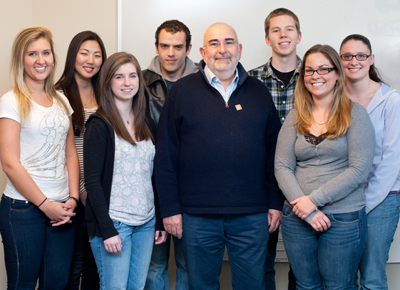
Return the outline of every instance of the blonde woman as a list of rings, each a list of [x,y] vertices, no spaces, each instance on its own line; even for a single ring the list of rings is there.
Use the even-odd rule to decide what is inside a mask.
[[[0,229],[3,241],[8,283],[8,289],[34,289],[39,277],[39,289],[63,289],[67,283],[73,248],[74,232],[70,219],[78,202],[79,165],[71,125],[72,110],[66,98],[55,90],[53,80],[55,63],[56,64],[51,33],[47,28],[40,26],[31,26],[23,29],[16,37],[13,44],[11,64],[14,88],[0,98],[0,157],[3,169],[8,178],[7,184],[1,201],[0,214]]]
[[[367,230],[363,184],[371,167],[375,145],[374,130],[366,110],[358,104],[350,102],[345,93],[345,76],[339,55],[332,47],[325,45],[315,45],[306,52],[301,67],[301,73],[296,86],[295,95],[295,107],[287,117],[279,134],[275,158],[275,173],[278,183],[286,198],[282,213],[282,233],[285,247],[291,266],[296,278],[297,289],[354,289],[357,269],[366,240]]]

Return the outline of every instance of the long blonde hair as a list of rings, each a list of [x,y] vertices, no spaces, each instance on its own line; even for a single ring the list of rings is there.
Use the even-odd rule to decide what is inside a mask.
[[[49,42],[54,60],[54,66],[49,75],[45,80],[44,89],[49,98],[54,98],[62,107],[69,116],[68,108],[62,97],[57,92],[54,85],[54,77],[56,62],[56,57],[55,57],[51,31],[45,27],[36,25],[26,27],[19,32],[15,38],[12,48],[11,67],[11,71],[13,78],[13,90],[16,97],[22,123],[25,120],[29,120],[30,112],[31,111],[32,97],[24,79],[24,57],[29,44],[41,38],[45,38]]]
[[[339,55],[331,46],[318,44],[310,48],[305,54],[301,66],[299,79],[298,79],[295,90],[295,120],[293,124],[298,124],[298,131],[304,135],[310,134],[310,128],[312,123],[313,117],[312,115],[314,102],[311,94],[305,86],[303,72],[305,68],[305,64],[308,56],[315,53],[321,53],[330,61],[335,68],[338,75],[338,78],[334,88],[332,105],[326,124],[327,131],[329,135],[328,139],[336,139],[346,134],[351,124],[351,112],[352,104],[349,98],[346,96],[345,89],[346,84],[344,70]]]

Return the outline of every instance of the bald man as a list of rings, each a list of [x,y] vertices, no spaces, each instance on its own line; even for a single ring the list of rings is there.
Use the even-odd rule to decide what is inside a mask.
[[[234,29],[225,23],[216,23],[205,30],[203,46],[199,49],[203,59],[199,65],[199,72],[182,78],[175,83],[167,97],[158,127],[155,163],[156,182],[165,229],[171,234],[182,239],[181,243],[186,262],[190,289],[220,289],[219,278],[225,244],[228,250],[232,274],[233,289],[264,289],[264,266],[269,233],[268,209],[282,209],[283,199],[274,176],[274,156],[277,137],[281,125],[270,94],[265,86],[257,80],[248,76],[246,71],[239,62],[241,56],[242,48]]]

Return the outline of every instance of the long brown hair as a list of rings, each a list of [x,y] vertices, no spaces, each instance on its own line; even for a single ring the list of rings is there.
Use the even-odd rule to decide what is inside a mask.
[[[372,47],[370,42],[368,38],[362,35],[358,34],[354,34],[347,36],[342,42],[340,46],[340,52],[342,49],[343,45],[349,41],[350,40],[360,41],[365,44],[368,48],[370,52],[371,55],[372,53]],[[383,80],[379,70],[375,67],[374,63],[370,66],[369,73],[369,78],[372,80],[376,82],[385,83]]]
[[[298,124],[298,131],[304,135],[308,135],[310,133],[310,129],[313,119],[312,115],[314,102],[311,94],[305,86],[303,73],[308,56],[315,53],[321,53],[330,61],[338,74],[338,78],[334,88],[332,106],[327,120],[326,127],[329,134],[328,139],[333,139],[345,135],[351,124],[351,109],[352,105],[350,100],[345,93],[345,86],[346,84],[344,70],[339,55],[331,46],[318,44],[310,48],[305,54],[301,66],[299,79],[298,79],[295,90],[295,119],[294,124]]]
[[[131,54],[124,52],[119,52],[112,55],[104,62],[103,67],[100,73],[99,83],[100,85],[100,97],[99,108],[97,112],[100,115],[111,125],[118,136],[135,146],[136,144],[126,128],[114,100],[114,95],[111,83],[114,76],[119,67],[127,63],[131,63],[135,66],[139,80],[139,89],[133,99],[132,106],[134,117],[134,123],[135,137],[137,141],[147,140],[149,139],[154,140],[152,135],[146,122],[146,102],[144,92],[143,78],[140,66],[136,58]]]
[[[100,37],[95,33],[91,31],[83,31],[74,36],[69,46],[66,59],[65,67],[62,75],[56,85],[56,89],[62,90],[68,99],[74,112],[72,116],[74,135],[79,137],[82,133],[84,128],[84,112],[78,86],[75,79],[75,69],[76,57],[81,46],[86,41],[93,40],[99,44],[102,55],[102,63],[100,67],[100,71],[104,62],[107,57],[105,47]],[[99,102],[99,91],[98,84],[99,72],[91,78],[91,82],[97,105]]]
[[[34,25],[26,27],[19,32],[15,38],[12,48],[11,69],[13,80],[13,89],[18,105],[21,121],[22,122],[27,119],[29,120],[30,112],[31,111],[32,97],[24,79],[24,57],[29,44],[41,38],[45,39],[49,42],[54,61],[54,65],[50,73],[45,80],[44,89],[48,97],[56,99],[57,103],[63,108],[67,115],[69,115],[68,107],[62,98],[57,92],[54,85],[54,76],[56,65],[56,57],[54,51],[54,47],[52,39],[52,34],[50,30],[42,26]]]

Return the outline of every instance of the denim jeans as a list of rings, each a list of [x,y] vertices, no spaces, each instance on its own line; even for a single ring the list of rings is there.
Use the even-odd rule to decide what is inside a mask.
[[[355,285],[357,270],[366,241],[367,237],[367,227],[365,209],[359,211],[341,214],[327,214],[332,226],[325,232],[316,232],[307,222],[300,219],[292,212],[292,208],[285,204],[282,213],[282,232],[285,249],[295,276],[298,290],[309,289],[324,289],[326,290],[337,289],[345,290],[350,289],[358,289]]]
[[[175,290],[185,290],[189,289],[188,282],[186,266],[181,246],[180,240],[174,236],[169,235],[166,242],[159,245],[154,245],[150,265],[149,270],[146,281],[145,290],[169,290],[168,268],[168,264],[170,253],[170,247],[171,239],[173,239],[175,259],[175,261],[177,268],[175,284]]]
[[[74,249],[68,283],[64,290],[99,290],[99,277],[96,264],[91,249],[85,223],[85,206],[80,202],[75,211],[76,215],[73,218],[73,222],[75,226],[75,236]]]
[[[257,213],[259,214],[221,215],[195,215],[183,214],[183,234],[181,243],[188,271],[189,290],[203,289],[212,290],[220,289],[219,276],[221,271],[223,254],[226,245],[230,262],[232,277],[232,283],[233,289],[241,289],[264,290],[264,265],[266,257],[266,251],[268,240],[268,213]]]
[[[267,249],[267,254],[265,264],[265,272],[264,276],[265,284],[265,290],[276,290],[275,275],[276,272],[274,267],[275,265],[275,261],[277,244],[279,236],[279,228],[274,232],[270,234],[269,235],[269,239]]]
[[[386,273],[385,269],[386,263],[389,257],[389,251],[397,226],[399,219],[400,194],[393,194],[386,197],[384,201],[375,208],[367,215],[368,233],[368,239],[361,260],[359,268],[360,270],[360,281],[361,289],[373,289],[375,290],[388,289]]]
[[[5,263],[7,274],[7,289],[30,290],[34,289],[39,278],[39,289],[51,289],[58,290],[63,289],[67,284],[73,249],[74,235],[74,228],[72,223],[55,227],[51,226],[50,221],[36,206],[27,201],[12,199],[3,195],[0,205],[0,231],[3,239]]]
[[[91,237],[89,239],[98,270],[100,279],[100,289],[105,290],[143,290],[150,262],[151,255],[154,242],[155,226],[155,218],[140,226],[130,226],[118,221],[114,221],[114,227],[118,230],[122,245],[122,254],[109,253],[105,249],[102,237]]]

